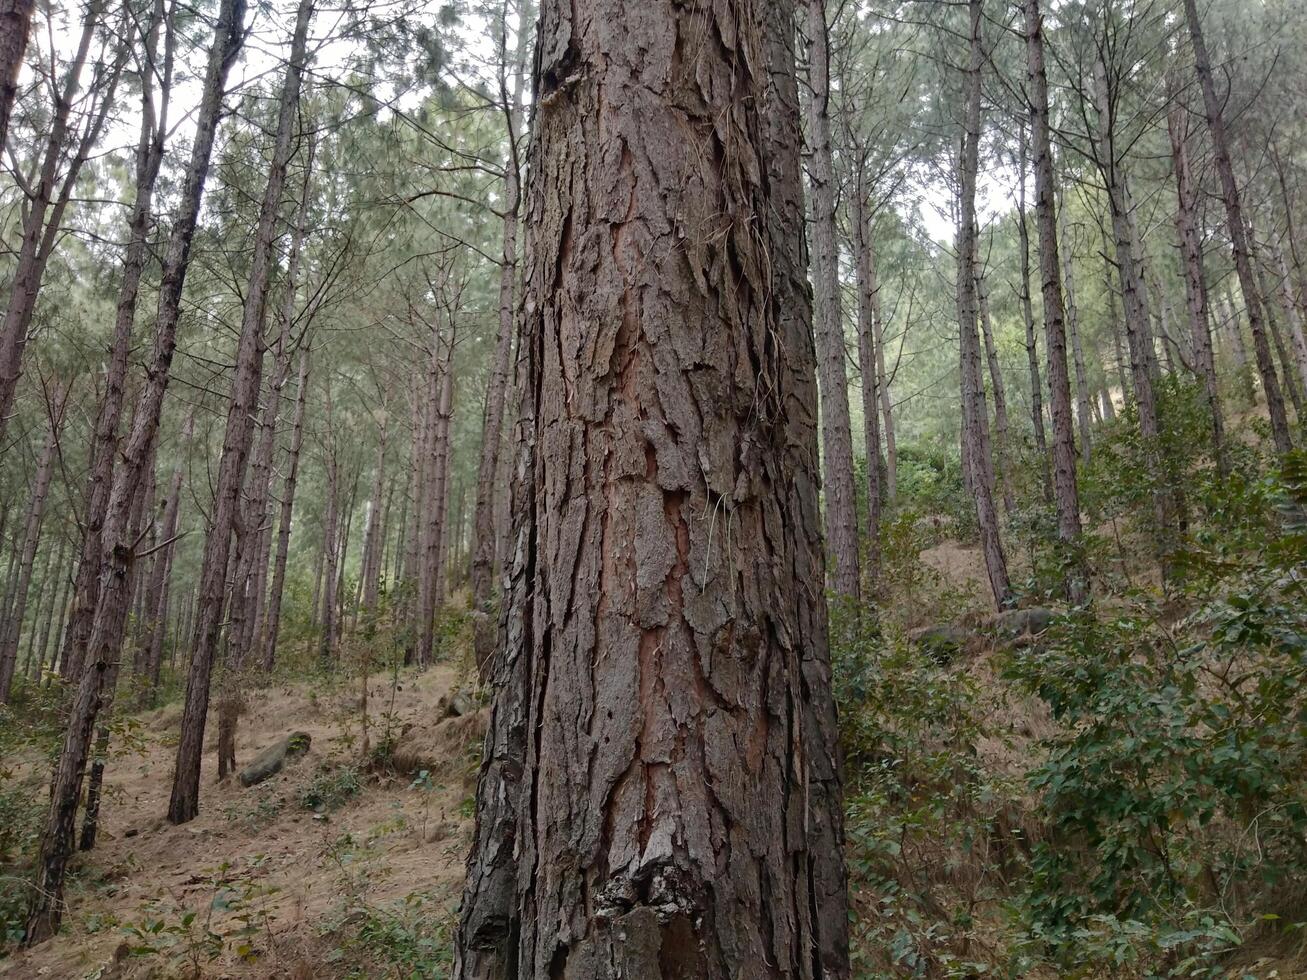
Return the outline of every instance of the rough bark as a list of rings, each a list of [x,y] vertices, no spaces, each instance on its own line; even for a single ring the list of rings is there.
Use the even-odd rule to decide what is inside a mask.
[[[1304,334],[1303,314],[1294,296],[1293,285],[1283,252],[1279,244],[1273,241],[1271,245],[1271,256],[1278,279],[1278,290],[1288,326],[1299,382],[1307,392],[1307,339]]]
[[[46,940],[57,931],[63,912],[64,877],[73,842],[74,821],[91,740],[113,662],[121,650],[133,554],[128,534],[130,510],[152,457],[175,348],[181,296],[219,117],[226,77],[242,45],[245,8],[242,0],[222,0],[202,87],[190,160],[183,177],[178,209],[163,260],[154,345],[132,427],[122,454],[122,464],[115,472],[101,541],[99,601],[92,625],[86,667],[80,671],[51,791],[51,804],[42,841],[24,943],[29,945]]]
[[[1195,0],[1184,0],[1184,8],[1212,146],[1213,159],[1220,181],[1228,231],[1241,291],[1245,301],[1258,369],[1266,399],[1274,443],[1279,453],[1288,453],[1293,447],[1286,413],[1267,338],[1262,301],[1254,273],[1253,260],[1246,233],[1240,193],[1230,155],[1222,102],[1216,91],[1210,59]]]
[[[1072,402],[1067,353],[1066,322],[1059,253],[1056,195],[1050,127],[1047,78],[1044,65],[1043,18],[1038,0],[1025,0],[1025,21],[1027,56],[1027,94],[1031,129],[1036,198],[1035,209],[1039,246],[1040,276],[1052,424],[1053,484],[1059,543],[1064,551],[1067,595],[1073,604],[1083,603],[1088,596],[1088,575],[1080,554],[1081,529]]]
[[[827,661],[817,464],[815,365],[802,261],[796,89],[762,22],[788,5],[600,1],[578,13],[561,1],[544,4],[539,37],[537,118],[525,220],[528,236],[522,366],[527,384],[521,417],[516,530],[495,710],[479,793],[477,841],[462,910],[456,976],[517,978],[848,977],[847,940],[835,738]]]
[[[290,159],[313,0],[300,0],[286,72],[280,95],[276,134],[254,240],[235,362],[235,367],[216,484],[214,510],[202,561],[195,641],[188,676],[168,818],[174,824],[186,823],[198,814],[202,745],[210,695],[210,682],[222,623],[224,588],[232,538],[253,435],[253,418],[261,385],[266,307],[285,180]]]
[[[814,318],[821,405],[821,424],[826,545],[831,558],[831,586],[837,595],[856,600],[860,593],[856,499],[846,367],[846,354],[839,277],[836,229],[836,191],[829,110],[829,39],[825,0],[806,0],[809,67],[806,106],[812,221],[812,278],[814,294]]]
[[[9,125],[18,90],[18,82],[30,33],[30,21],[35,8],[35,0],[0,0],[0,155],[5,150]]]

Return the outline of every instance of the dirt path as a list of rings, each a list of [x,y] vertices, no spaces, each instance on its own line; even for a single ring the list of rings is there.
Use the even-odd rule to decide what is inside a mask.
[[[69,896],[70,910],[60,936],[33,951],[0,960],[0,976],[67,978],[152,977],[316,977],[393,975],[383,964],[360,965],[370,950],[359,938],[374,921],[391,927],[417,912],[437,926],[457,902],[470,837],[475,765],[484,713],[437,723],[435,705],[457,680],[449,667],[436,667],[421,675],[404,673],[392,695],[390,677],[375,677],[369,685],[372,746],[381,742],[388,719],[393,732],[404,732],[399,749],[428,776],[372,775],[362,771],[358,684],[324,693],[304,683],[259,693],[240,727],[239,764],[294,730],[312,736],[311,752],[284,772],[257,787],[212,783],[213,753],[207,752],[200,817],[178,828],[164,822],[176,741],[177,705],[144,715],[132,749],[110,761],[100,843],[81,864]]]

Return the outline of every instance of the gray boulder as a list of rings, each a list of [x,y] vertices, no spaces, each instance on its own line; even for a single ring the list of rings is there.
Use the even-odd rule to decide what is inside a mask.
[[[259,784],[279,772],[289,763],[305,755],[309,750],[311,743],[311,736],[303,732],[295,732],[265,749],[238,775],[242,786],[249,787]]]

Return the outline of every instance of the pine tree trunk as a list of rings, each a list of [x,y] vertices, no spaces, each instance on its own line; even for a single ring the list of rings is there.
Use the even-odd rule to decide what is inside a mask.
[[[35,567],[45,509],[62,427],[67,390],[56,391],[49,409],[48,429],[35,476],[25,527],[21,556],[18,566],[18,575],[4,628],[0,630],[0,703],[8,703],[16,670],[19,643],[22,634],[28,596]]]
[[[115,470],[102,537],[99,598],[91,631],[85,668],[80,671],[68,718],[67,729],[52,784],[50,809],[43,837],[24,942],[29,945],[44,941],[57,931],[63,912],[64,876],[73,845],[74,822],[92,736],[113,663],[121,652],[132,558],[128,521],[132,504],[151,461],[175,348],[180,302],[222,102],[226,76],[241,47],[245,9],[242,0],[222,0],[197,112],[190,160],[182,182],[178,207],[163,262],[155,329],[155,344],[130,434],[122,454],[122,465]]]
[[[98,600],[102,535],[114,476],[134,322],[144,270],[150,255],[150,233],[153,222],[153,199],[165,148],[174,63],[175,32],[161,0],[156,0],[145,48],[147,64],[155,65],[161,31],[165,41],[157,109],[154,98],[154,72],[143,73],[141,128],[135,158],[134,200],[128,223],[128,241],[123,260],[123,272],[116,303],[114,329],[106,366],[102,399],[97,412],[91,447],[80,560],[77,564],[74,601],[66,633],[62,638],[61,673],[67,683],[78,683]]]
[[[194,649],[189,669],[168,818],[173,825],[187,822],[197,816],[202,748],[210,695],[211,675],[222,625],[224,589],[233,534],[253,436],[253,418],[261,385],[266,307],[284,185],[291,152],[313,0],[300,0],[287,68],[281,92],[275,141],[253,246],[221,456],[219,460],[212,526],[206,539],[202,563]]]
[[[489,681],[489,661],[493,653],[495,630],[492,613],[493,581],[498,536],[495,523],[496,480],[503,434],[503,418],[515,323],[514,313],[520,193],[520,163],[518,159],[518,141],[523,111],[523,78],[527,52],[528,4],[519,0],[516,52],[510,85],[505,77],[508,59],[506,47],[508,2],[504,1],[500,12],[501,62],[500,95],[505,104],[509,153],[505,162],[503,231],[499,291],[499,328],[491,374],[487,384],[474,514],[474,539],[471,569],[472,605],[475,621],[475,656],[481,680]]]
[[[538,105],[527,206],[526,299],[519,363],[524,370],[513,541],[496,701],[478,796],[478,826],[457,946],[456,977],[550,978],[844,978],[849,976],[834,715],[829,686],[817,473],[815,362],[803,280],[796,88],[779,52],[787,4],[643,3],[636,17],[629,0],[606,0],[586,19],[571,19],[569,3],[543,4],[537,70]]]
[[[1031,411],[1036,453],[1039,458],[1043,476],[1043,488],[1045,500],[1052,501],[1052,474],[1047,448],[1042,386],[1030,285],[1031,276],[1030,247],[1026,205],[1027,145],[1027,129],[1023,124],[1020,128],[1018,160],[1018,197],[1017,224],[1020,252],[1020,280],[1019,297],[1025,331],[1025,346],[1027,355],[1031,395]]]
[[[34,683],[39,681],[45,668],[47,653],[50,649],[50,640],[53,635],[57,648],[59,632],[61,628],[67,603],[70,578],[66,567],[70,554],[69,537],[61,536],[58,553],[55,559],[51,581],[52,592],[33,665],[28,674],[29,682]]]
[[[1058,217],[1059,225],[1063,230],[1060,248],[1062,263],[1062,283],[1066,300],[1066,326],[1071,345],[1076,379],[1077,407],[1077,418],[1080,437],[1080,451],[1086,466],[1092,458],[1092,425],[1093,417],[1098,408],[1094,401],[1081,338],[1079,311],[1076,298],[1072,244],[1065,233],[1066,225],[1066,208],[1059,209]]]
[[[1007,395],[993,332],[989,310],[987,282],[978,264],[976,276],[976,293],[978,304],[980,324],[994,405],[993,449],[997,471],[998,485],[1003,497],[1005,512],[1011,515],[1016,506],[1012,482],[1010,442],[1010,423],[1007,408]]]
[[[1173,93],[1168,116],[1168,127],[1177,192],[1176,228],[1179,241],[1191,340],[1196,371],[1203,385],[1212,429],[1213,451],[1219,472],[1224,476],[1229,473],[1229,462],[1225,447],[1224,422],[1219,383],[1214,360],[1202,246],[1198,229],[1197,206],[1197,190],[1194,184],[1188,154],[1188,114],[1177,95]]]
[[[180,500],[183,472],[180,466],[174,469],[168,496],[165,505],[160,531],[160,550],[156,557],[149,589],[152,603],[148,605],[149,616],[141,642],[147,681],[141,692],[141,706],[152,706],[160,682],[163,644],[166,631],[169,600],[169,584],[174,544],[179,525]]]
[[[11,116],[18,90],[18,82],[30,33],[30,21],[35,8],[35,0],[0,0],[0,153],[4,153]]]
[[[1212,144],[1213,158],[1220,181],[1228,231],[1241,290],[1246,304],[1258,370],[1265,394],[1274,442],[1279,453],[1288,453],[1293,447],[1286,413],[1267,338],[1262,301],[1253,270],[1253,259],[1247,238],[1239,190],[1230,156],[1221,99],[1216,92],[1210,60],[1195,0],[1184,0],[1184,8]]]
[[[280,615],[288,561],[291,524],[298,477],[299,463],[303,442],[309,372],[309,348],[307,342],[300,349],[296,403],[286,473],[279,511],[277,545],[273,568],[272,582],[267,601],[267,613],[261,633],[264,673],[271,672],[274,666],[279,633]]]
[[[1304,335],[1303,315],[1293,294],[1293,286],[1283,252],[1278,243],[1271,242],[1271,256],[1279,282],[1279,293],[1289,329],[1298,379],[1304,391],[1307,391],[1307,339]]]
[[[981,126],[981,76],[984,59],[981,36],[982,0],[969,0],[970,24],[970,63],[967,70],[965,115],[962,154],[959,167],[959,223],[957,236],[957,307],[960,337],[960,360],[963,463],[976,504],[982,549],[993,597],[998,608],[1005,608],[1011,601],[1011,590],[994,499],[995,478],[988,431],[988,415],[982,374],[979,330],[980,312],[976,272],[979,248],[975,205]]]
[[[863,184],[863,172],[860,166],[854,200],[854,235],[857,251],[859,364],[862,377],[862,403],[864,418],[865,455],[868,486],[867,554],[865,568],[868,595],[875,596],[879,592],[880,554],[880,532],[883,490],[881,483],[881,442],[878,410],[880,382],[877,370],[874,330],[873,294],[876,289],[870,216],[865,211],[866,190]]]
[[[86,11],[78,47],[66,71],[63,85],[55,97],[41,167],[34,189],[25,202],[22,234],[10,287],[10,295],[0,332],[0,441],[10,418],[22,367],[23,356],[49,258],[54,251],[64,215],[82,169],[105,124],[117,84],[130,50],[130,40],[120,40],[115,61],[96,73],[97,84],[101,87],[98,106],[92,106],[81,134],[70,132],[69,122],[94,37],[101,26],[106,0],[92,0]]]
[[[809,40],[809,78],[807,107],[812,223],[812,276],[814,300],[814,330],[816,338],[821,406],[821,424],[826,545],[832,561],[831,582],[835,594],[855,600],[859,597],[858,528],[846,367],[846,352],[840,294],[836,229],[836,191],[829,111],[829,39],[824,0],[807,0],[807,36]]]
[[[1067,595],[1073,605],[1082,604],[1089,595],[1088,575],[1081,556],[1081,530],[1072,403],[1067,354],[1066,317],[1062,288],[1047,81],[1044,62],[1043,19],[1038,0],[1025,0],[1025,21],[1027,48],[1027,81],[1036,195],[1036,214],[1052,426],[1053,484],[1059,543],[1063,550]]]

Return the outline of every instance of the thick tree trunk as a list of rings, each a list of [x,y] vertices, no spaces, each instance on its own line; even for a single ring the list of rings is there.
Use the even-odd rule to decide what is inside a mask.
[[[33,483],[26,522],[16,584],[6,619],[0,632],[0,702],[8,703],[17,666],[17,656],[32,578],[35,570],[44,514],[63,422],[67,391],[64,389],[56,392],[49,408],[48,429]]]
[[[1263,385],[1275,446],[1280,453],[1288,453],[1293,447],[1286,413],[1268,342],[1263,316],[1263,306],[1254,273],[1252,256],[1247,238],[1240,194],[1229,151],[1222,101],[1216,92],[1212,68],[1195,0],[1184,0],[1184,8],[1212,144],[1213,158],[1221,184],[1222,196],[1239,284],[1246,304],[1258,370]]]
[[[278,111],[277,131],[253,246],[221,456],[219,461],[212,526],[206,540],[202,564],[194,648],[189,671],[168,818],[174,825],[186,822],[197,816],[203,736],[207,717],[212,669],[218,645],[222,621],[224,588],[232,538],[253,435],[253,418],[259,394],[264,353],[264,323],[285,179],[290,158],[313,0],[300,0]]]
[[[1052,427],[1053,484],[1059,543],[1063,551],[1067,593],[1072,604],[1082,604],[1089,595],[1088,574],[1081,555],[1081,530],[1072,401],[1067,355],[1066,318],[1062,288],[1047,81],[1044,62],[1043,17],[1038,0],[1025,0],[1028,111],[1030,116],[1036,196],[1035,206],[1039,245],[1041,291],[1043,306]]]
[[[280,623],[280,615],[288,561],[292,514],[297,485],[299,464],[303,442],[309,372],[309,347],[306,341],[300,351],[296,403],[284,485],[280,505],[276,551],[273,566],[272,582],[267,601],[267,613],[261,633],[264,673],[270,672],[274,668]]]
[[[113,663],[121,652],[132,557],[128,518],[152,455],[175,348],[181,296],[213,146],[227,74],[242,46],[245,9],[242,0],[222,0],[196,117],[191,157],[182,182],[178,208],[163,261],[154,347],[133,425],[113,481],[101,540],[99,601],[92,625],[86,666],[80,672],[69,714],[68,725],[52,785],[50,809],[42,841],[25,939],[27,945],[44,941],[57,931],[63,912],[63,890],[67,861],[72,851],[74,822],[92,736]]]
[[[1198,192],[1193,180],[1188,153],[1188,114],[1178,96],[1173,94],[1168,116],[1168,127],[1177,192],[1176,224],[1186,296],[1186,303],[1195,368],[1204,388],[1212,430],[1213,452],[1220,473],[1225,476],[1229,471],[1229,462],[1225,447],[1223,411],[1213,352],[1203,255],[1197,215]]]
[[[35,0],[0,0],[0,155],[5,150],[9,125],[18,90],[18,82],[30,33],[30,21],[35,8]]]
[[[806,0],[809,53],[809,83],[806,109],[812,215],[812,274],[820,399],[826,545],[832,561],[831,582],[835,594],[856,600],[860,593],[856,499],[846,368],[846,353],[840,293],[836,228],[836,191],[829,111],[829,40],[825,0]]]
[[[479,793],[478,824],[457,948],[459,977],[568,978],[841,978],[849,975],[833,705],[830,698],[817,483],[815,363],[803,279],[797,117],[792,62],[785,68],[762,21],[787,4],[642,3],[638,17],[627,0],[604,0],[584,18],[572,18],[570,5],[552,0],[542,10],[536,127],[526,218],[529,241],[521,364],[525,374],[514,542],[495,710]]]
[[[982,0],[969,0],[970,24],[970,63],[967,70],[965,119],[959,174],[959,223],[957,236],[957,308],[960,337],[960,357],[963,462],[975,500],[982,548],[991,589],[996,604],[1001,610],[1011,602],[1011,589],[994,500],[995,478],[988,431],[988,419],[981,364],[980,340],[978,332],[980,317],[977,270],[979,248],[975,203],[981,127],[981,76],[984,57],[981,35]]]

